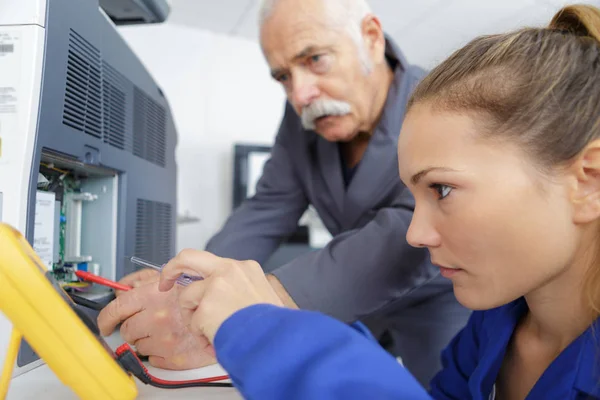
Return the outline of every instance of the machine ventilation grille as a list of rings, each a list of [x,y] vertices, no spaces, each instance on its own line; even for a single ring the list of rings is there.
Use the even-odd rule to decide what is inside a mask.
[[[133,146],[133,153],[137,156],[163,167],[165,166],[166,143],[166,112],[163,106],[156,102],[140,89],[136,87],[134,89],[134,100],[133,133],[134,137]]]
[[[98,138],[102,138],[102,112],[101,59],[99,51],[75,31],[70,30],[69,43],[65,100],[63,112],[63,123],[73,128]]]
[[[139,199],[137,200],[136,221],[135,255],[144,259],[160,264],[165,263],[173,256],[172,247],[172,236],[171,227],[173,219],[171,205],[167,203]]]
[[[64,106],[63,111],[63,124],[79,131],[93,136],[116,148],[132,153],[136,156],[162,167],[166,165],[167,121],[167,110],[144,91],[136,86],[116,69],[103,60],[100,51],[75,31],[70,29]]]
[[[105,62],[103,62],[103,111],[104,141],[117,148],[131,152],[132,148],[132,143],[131,132],[126,130],[126,103],[126,89],[132,85],[126,78],[115,69]]]

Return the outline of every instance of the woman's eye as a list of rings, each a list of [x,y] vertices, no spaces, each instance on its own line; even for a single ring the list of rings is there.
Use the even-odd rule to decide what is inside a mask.
[[[448,196],[452,190],[452,187],[446,185],[440,184],[431,184],[430,187],[431,188],[437,193],[439,201],[440,200],[441,200]]]
[[[321,56],[320,53],[319,55],[315,55],[311,56],[311,61],[314,62],[318,62],[320,60]]]

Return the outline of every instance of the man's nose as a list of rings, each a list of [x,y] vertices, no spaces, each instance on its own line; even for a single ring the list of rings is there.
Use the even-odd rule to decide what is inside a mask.
[[[320,96],[320,91],[317,85],[316,80],[310,77],[306,76],[301,76],[295,75],[293,83],[293,89],[291,95],[292,101],[298,109],[302,109],[302,108],[307,106]]]

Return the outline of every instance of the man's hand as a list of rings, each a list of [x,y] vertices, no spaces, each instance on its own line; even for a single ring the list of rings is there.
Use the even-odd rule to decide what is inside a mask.
[[[132,273],[122,278],[119,283],[135,288],[143,285],[150,282],[155,282],[159,280],[160,272],[152,269],[145,268]],[[124,293],[121,291],[117,291],[117,295]]]
[[[268,281],[275,292],[281,300],[285,307],[292,308],[296,309],[299,308],[287,291],[277,278],[274,275],[268,274],[266,276]]]
[[[117,293],[117,298],[105,307],[101,312],[98,318],[98,324],[102,335],[110,335],[117,325],[122,322],[120,333],[123,339],[134,346],[140,354],[149,356],[150,365],[161,368],[178,370],[196,368],[216,363],[214,356],[214,350],[205,337],[192,334],[184,322],[178,303],[179,286],[167,292],[158,292],[159,272],[151,270],[142,270],[125,277],[119,282],[133,287],[132,290]]]
[[[259,264],[253,261],[238,261],[230,259],[221,258],[207,252],[191,250],[184,250],[166,264],[161,273],[159,289],[168,293],[172,291],[177,278],[183,273],[195,276],[202,276],[205,280],[197,281],[180,290],[179,303],[182,309],[182,313],[189,322],[190,330],[197,335],[204,335],[212,344],[217,331],[223,322],[237,311],[255,304],[266,303],[283,307],[283,303],[271,286]]]

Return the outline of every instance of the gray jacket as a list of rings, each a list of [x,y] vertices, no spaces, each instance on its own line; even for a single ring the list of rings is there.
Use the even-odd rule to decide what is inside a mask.
[[[273,271],[299,307],[320,311],[347,322],[361,320],[375,330],[389,330],[394,340],[393,352],[401,357],[405,364],[425,385],[439,367],[439,353],[466,321],[469,312],[459,305],[453,295],[451,283],[439,276],[439,269],[430,264],[428,250],[409,247],[405,238],[414,208],[414,198],[399,179],[396,146],[409,94],[423,74],[421,69],[409,65],[393,42],[388,37],[386,49],[388,60],[395,64],[395,78],[389,90],[381,119],[347,189],[344,184],[338,144],[326,141],[314,132],[304,130],[298,116],[290,105],[286,104],[285,113],[269,160],[258,183],[255,196],[243,203],[229,218],[220,232],[209,241],[206,249],[218,255],[238,259],[251,259],[264,263],[277,248],[282,240],[295,231],[299,219],[310,204],[314,207],[333,238],[325,248],[301,256]]]

